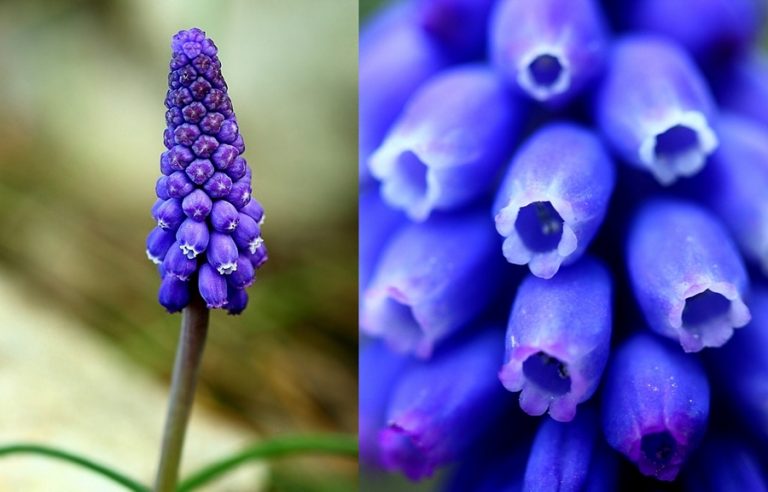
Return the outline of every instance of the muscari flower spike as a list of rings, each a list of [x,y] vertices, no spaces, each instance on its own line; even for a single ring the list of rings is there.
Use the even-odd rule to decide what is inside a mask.
[[[632,223],[627,243],[627,260],[629,273],[635,296],[650,328],[660,334],[678,341],[686,352],[697,352],[706,347],[720,347],[730,339],[734,329],[746,325],[750,319],[750,312],[744,300],[749,284],[745,267],[737,249],[726,230],[712,214],[700,207],[684,200],[656,199],[644,204]]]
[[[605,378],[602,403],[602,425],[604,434],[609,444],[636,465],[641,473],[665,481],[674,480],[686,460],[702,439],[708,422],[710,393],[708,381],[703,369],[694,356],[682,352],[668,341],[646,333],[638,333],[621,345],[613,357]]]
[[[585,258],[576,264],[563,270],[558,276],[548,281],[530,275],[520,285],[511,313],[505,342],[506,348],[504,364],[499,373],[500,380],[509,391],[521,391],[520,406],[529,415],[541,415],[548,410],[553,419],[563,422],[572,420],[576,414],[577,405],[589,399],[596,389],[608,358],[611,330],[611,310],[612,288],[610,275],[604,266],[592,258]]]
[[[255,271],[268,259],[260,229],[264,217],[263,208],[251,196],[251,174],[243,155],[244,144],[222,74],[216,46],[200,29],[192,28],[173,35],[168,91],[165,102],[167,108],[164,141],[167,150],[161,155],[160,166],[163,175],[156,183],[157,202],[151,211],[158,225],[147,238],[147,254],[150,260],[159,265],[162,278],[158,301],[170,312],[181,311],[190,301],[193,288],[197,289],[209,308],[225,308],[232,314],[239,314],[247,306],[247,295],[244,289],[255,281]]]
[[[607,27],[595,0],[501,0],[493,13],[490,29],[490,58],[495,68],[521,93],[548,106],[559,106],[571,100],[593,81],[602,69],[608,49]]]
[[[496,229],[504,237],[503,254],[510,263],[528,266],[533,275],[543,278],[550,278],[556,274],[561,265],[575,262],[584,252],[603,221],[615,181],[615,173],[613,163],[597,136],[585,128],[569,123],[553,123],[543,128],[530,137],[517,152],[497,193],[494,209]]]
[[[718,139],[713,129],[714,103],[707,83],[692,59],[679,45],[665,38],[648,34],[635,34],[619,38],[613,46],[605,75],[596,94],[596,120],[601,131],[609,142],[627,163],[648,171],[663,185],[670,185],[679,178],[695,175],[704,167],[707,158],[717,147]]]

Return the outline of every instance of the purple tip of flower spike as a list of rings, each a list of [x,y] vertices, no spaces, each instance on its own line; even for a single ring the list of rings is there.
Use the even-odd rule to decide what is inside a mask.
[[[154,263],[158,265],[162,263],[169,248],[175,243],[175,232],[156,227],[150,233],[147,238],[146,245],[146,253],[148,258]]]
[[[407,225],[398,231],[382,253],[373,278],[363,297],[361,311],[361,329],[371,336],[384,338],[395,351],[414,353],[421,357],[429,357],[435,344],[461,329],[491,301],[498,287],[503,266],[495,252],[499,244],[490,222],[483,214],[472,213],[456,216],[437,216],[424,223]]]
[[[404,210],[413,220],[424,221],[434,210],[449,210],[464,205],[487,190],[514,142],[520,104],[513,100],[500,79],[492,70],[480,65],[470,65],[450,69],[434,77],[417,91],[383,143],[370,158],[369,164],[372,175],[381,181],[381,195],[391,206]]]
[[[500,335],[494,330],[487,330],[474,338],[437,354],[429,361],[423,361],[410,367],[399,378],[389,403],[386,418],[387,426],[380,434],[379,438],[382,460],[387,470],[399,469],[414,481],[431,475],[437,467],[457,459],[505,410],[505,396],[494,376],[500,355]]]
[[[227,282],[225,276],[218,273],[210,264],[206,263],[201,265],[199,269],[198,284],[199,291],[208,308],[211,309],[222,308],[228,304],[228,293]]]
[[[665,336],[679,341],[685,352],[695,352],[707,347],[720,347],[732,336],[734,328],[745,326],[750,321],[750,312],[743,299],[749,282],[741,257],[727,232],[713,216],[703,209],[691,203],[679,200],[658,199],[646,203],[640,210],[632,223],[627,243],[627,259],[629,273],[635,296],[651,329]]]
[[[686,490],[693,492],[768,492],[768,480],[757,456],[750,447],[742,441],[731,438],[718,437],[712,438],[708,437],[689,467],[687,467],[684,475]]]
[[[387,10],[365,26],[360,34],[359,69],[359,170],[361,181],[369,180],[367,161],[370,155],[380,144],[411,95],[421,84],[447,64],[447,59],[437,45],[415,22],[414,9],[409,5],[398,5]]]
[[[592,411],[581,412],[572,422],[562,423],[547,419],[542,421],[533,443],[527,463],[522,491],[545,491],[578,492],[584,490],[586,484],[596,442],[598,435],[597,419]]]
[[[421,27],[456,60],[469,59],[481,54],[485,51],[487,24],[495,0],[419,0],[416,4],[416,16]]]
[[[693,356],[684,353],[665,340],[644,333],[635,335],[621,346],[615,354],[606,374],[602,405],[603,431],[609,444],[636,465],[641,473],[666,481],[674,480],[685,461],[703,437],[708,419],[710,392],[706,376],[701,366]]]
[[[719,120],[718,130],[721,135],[721,145],[710,161],[707,170],[703,173],[697,183],[698,197],[712,209],[729,229],[746,257],[760,265],[764,272],[768,272],[768,203],[768,127],[757,122],[726,112]]]
[[[607,52],[608,42],[607,29],[599,8],[594,0],[538,0],[534,2],[523,0],[502,0],[498,4],[492,17],[490,32],[490,57],[495,68],[522,93],[535,100],[551,106],[559,106],[571,100],[592,82],[602,69]]]
[[[542,278],[550,278],[555,275],[562,264],[572,263],[583,254],[602,222],[615,182],[615,170],[611,160],[598,138],[588,130],[569,123],[556,123],[545,127],[533,135],[518,151],[496,196],[495,211],[496,230],[504,237],[503,254],[511,264],[528,265],[533,274]]]
[[[680,1],[658,0],[632,0],[623,8],[628,26],[634,30],[657,32],[674,39],[702,61],[722,64],[726,60],[744,51],[758,38],[765,15],[765,4],[760,0],[692,0]]]
[[[172,275],[166,275],[162,280],[158,296],[159,303],[166,308],[168,312],[172,313],[180,311],[189,303],[190,297],[190,288],[189,283],[178,278]]]
[[[572,420],[577,412],[577,405],[589,399],[597,388],[609,354],[612,315],[611,308],[612,288],[610,276],[605,266],[586,256],[578,263],[565,269],[552,280],[544,280],[530,275],[520,286],[512,309],[506,336],[506,352],[503,366],[499,373],[499,379],[509,391],[521,391],[520,406],[529,415],[540,415],[548,411],[553,419],[563,422]]]
[[[712,127],[715,106],[706,82],[693,61],[682,48],[671,40],[646,34],[624,36],[615,42],[606,73],[596,96],[596,120],[601,131],[619,154],[630,164],[650,172],[662,185],[669,185],[679,178],[692,176],[702,169],[707,158],[717,147],[718,139]]]

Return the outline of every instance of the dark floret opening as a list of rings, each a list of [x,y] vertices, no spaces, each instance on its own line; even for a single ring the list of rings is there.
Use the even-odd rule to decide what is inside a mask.
[[[674,159],[689,152],[698,148],[699,144],[698,134],[695,130],[683,125],[677,125],[656,136],[655,154],[658,159]]]
[[[534,202],[520,209],[515,223],[515,227],[522,241],[529,250],[537,252],[548,252],[558,247],[562,234],[564,221],[549,202]]]
[[[710,321],[721,317],[727,314],[730,309],[730,301],[720,294],[707,290],[687,299],[685,305],[682,315],[683,327],[695,327],[705,324]]]
[[[677,448],[677,444],[674,438],[666,431],[653,433],[643,436],[641,442],[641,449],[644,456],[647,460],[658,468],[662,468],[668,465],[675,454]]]
[[[563,395],[569,392],[571,388],[571,381],[568,370],[567,365],[556,358],[550,356],[542,351],[528,357],[523,363],[523,372],[527,380],[533,383],[542,389],[554,395],[558,396]]]
[[[558,58],[552,55],[545,54],[537,57],[529,64],[529,71],[532,79],[538,86],[548,87],[552,86],[559,78],[563,69],[563,68]]]
[[[427,167],[413,152],[407,151],[401,154],[398,159],[398,166],[402,182],[408,187],[411,194],[417,197],[424,197],[427,192]]]
[[[385,302],[384,308],[385,318],[385,325],[390,326],[394,330],[407,332],[414,336],[419,336],[421,332],[420,326],[413,314],[411,307],[396,300],[389,296]]]

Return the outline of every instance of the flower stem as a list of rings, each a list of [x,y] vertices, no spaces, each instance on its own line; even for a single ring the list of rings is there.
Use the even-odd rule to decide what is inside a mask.
[[[224,458],[203,468],[186,478],[178,487],[177,492],[188,492],[198,488],[239,466],[247,462],[260,459],[271,459],[293,455],[306,454],[329,454],[356,457],[358,451],[356,435],[300,435],[298,436],[283,436],[260,442],[246,449]]]
[[[183,311],[181,331],[175,362],[169,403],[155,488],[155,492],[173,492],[176,488],[186,429],[192,407],[199,369],[205,344],[209,321],[209,312],[199,294],[195,291],[190,303]]]

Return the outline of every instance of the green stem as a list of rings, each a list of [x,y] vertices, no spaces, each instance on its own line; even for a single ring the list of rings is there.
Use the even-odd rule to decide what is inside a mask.
[[[25,454],[42,455],[80,466],[103,476],[135,492],[150,492],[149,488],[133,480],[118,472],[84,457],[65,451],[46,446],[32,444],[20,443],[11,445],[0,447],[0,456],[19,454]]]
[[[353,457],[357,457],[357,440],[355,436],[343,435],[309,435],[307,436],[297,436],[279,437],[265,441],[213,463],[197,471],[181,482],[177,488],[177,492],[187,492],[197,488],[217,478],[223,474],[247,462],[260,459],[270,459],[305,453],[342,455]]]
[[[198,375],[208,329],[209,311],[195,288],[190,304],[183,311],[181,331],[175,362],[169,404],[154,492],[173,492],[176,488],[186,430],[191,412]]]

